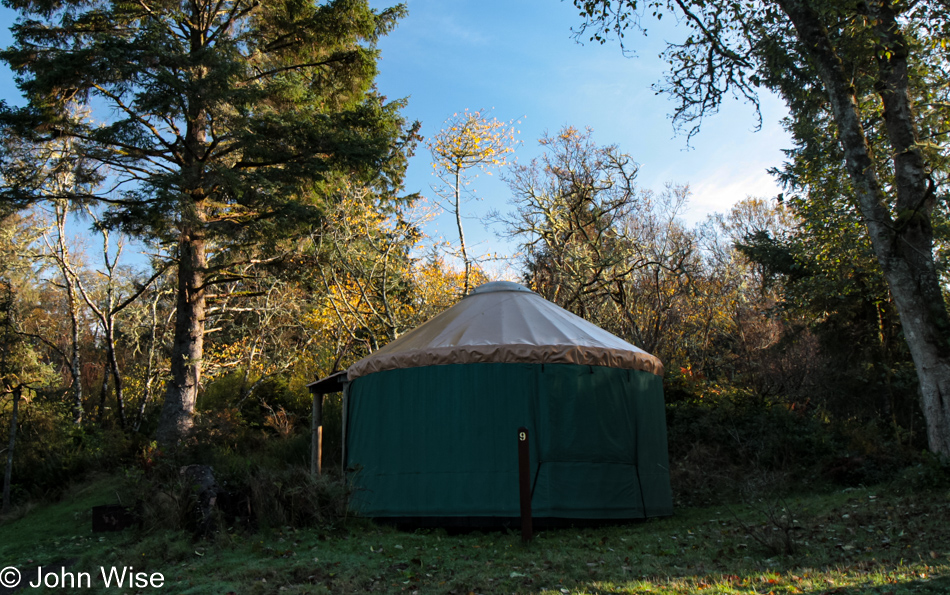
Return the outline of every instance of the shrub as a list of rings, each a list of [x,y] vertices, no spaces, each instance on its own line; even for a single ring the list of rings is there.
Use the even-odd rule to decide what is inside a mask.
[[[258,439],[257,448],[251,452],[227,447],[192,444],[171,453],[162,453],[153,445],[142,450],[139,465],[127,473],[128,485],[132,500],[137,502],[145,530],[166,529],[191,530],[203,535],[205,524],[198,511],[200,495],[182,471],[190,464],[206,464],[211,467],[216,483],[216,507],[212,524],[219,528],[235,528],[318,527],[328,530],[338,527],[346,517],[348,489],[338,474],[333,472],[314,478],[309,475],[310,444],[308,435],[298,434],[286,439]]]
[[[64,403],[37,398],[27,407],[22,407],[14,455],[12,495],[14,500],[57,498],[72,482],[79,481],[92,472],[113,470],[132,461],[142,442],[142,438],[113,428],[77,427],[72,424]],[[0,424],[0,443],[7,445],[9,422]]]
[[[896,474],[893,485],[899,490],[905,490],[911,493],[919,492],[950,491],[950,460],[941,458],[929,452],[924,452],[919,455],[917,463],[904,469],[901,473]]]
[[[801,481],[808,481],[819,474],[822,464],[841,447],[830,427],[808,413],[771,403],[740,390],[714,387],[699,398],[682,398],[667,407],[668,438],[674,496],[679,504],[708,504],[728,501],[735,498],[744,485],[763,472],[784,474]]]

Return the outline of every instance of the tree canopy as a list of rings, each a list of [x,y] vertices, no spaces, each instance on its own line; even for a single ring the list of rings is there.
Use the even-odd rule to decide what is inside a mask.
[[[200,378],[207,288],[235,274],[235,263],[275,258],[283,240],[319,222],[326,203],[336,200],[343,181],[357,181],[393,200],[398,191],[414,132],[398,115],[403,101],[387,102],[372,89],[378,55],[375,44],[406,11],[401,5],[377,13],[363,0],[253,2],[248,0],[127,2],[43,2],[15,0],[8,3],[22,14],[13,29],[14,45],[0,54],[15,73],[29,105],[2,111],[2,124],[20,138],[38,145],[53,138],[66,138],[76,159],[73,182],[59,198],[43,191],[28,162],[19,162],[18,176],[8,176],[1,198],[18,206],[53,197],[98,205],[101,227],[121,230],[167,252],[178,268],[175,350],[160,436],[174,442],[188,430]]]
[[[777,0],[773,2],[709,2],[705,0],[574,0],[583,20],[578,34],[602,41],[642,27],[647,17],[673,13],[687,25],[686,39],[669,43],[665,53],[670,67],[660,89],[676,99],[674,120],[696,132],[704,117],[716,112],[726,97],[737,96],[757,103],[760,89],[775,92],[785,100],[791,115],[789,123],[801,151],[813,153],[831,137],[837,140],[839,170],[847,173],[850,188],[845,191],[860,216],[895,303],[917,372],[932,451],[950,456],[950,322],[934,258],[933,214],[936,203],[946,201],[944,154],[947,86],[930,84],[947,71],[947,45],[950,17],[945,3],[878,0],[856,3],[833,0]]]

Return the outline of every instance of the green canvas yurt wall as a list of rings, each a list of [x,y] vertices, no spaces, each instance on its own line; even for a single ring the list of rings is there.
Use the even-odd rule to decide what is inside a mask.
[[[533,515],[537,518],[566,519],[629,519],[672,514],[661,368],[657,359],[563,310],[517,284],[498,282],[482,286],[454,307],[349,369],[345,398],[345,462],[354,490],[351,503],[356,512],[368,517],[404,519],[505,519],[519,516],[517,429],[523,426],[529,429]]]

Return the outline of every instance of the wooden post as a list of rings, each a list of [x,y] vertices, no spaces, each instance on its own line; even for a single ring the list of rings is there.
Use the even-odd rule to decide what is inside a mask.
[[[311,475],[315,477],[320,476],[322,472],[322,405],[324,393],[313,393],[312,414],[312,428],[311,463]]]
[[[518,431],[518,455],[520,504],[522,541],[526,543],[532,540],[533,536],[531,505],[531,491],[529,445],[529,436],[527,427],[520,427]]]

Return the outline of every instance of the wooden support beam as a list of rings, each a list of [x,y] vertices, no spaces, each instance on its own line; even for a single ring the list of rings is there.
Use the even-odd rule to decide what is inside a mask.
[[[312,410],[312,423],[311,466],[310,471],[312,476],[315,477],[322,475],[322,437],[323,429],[322,425],[323,393],[312,393],[313,397]]]

